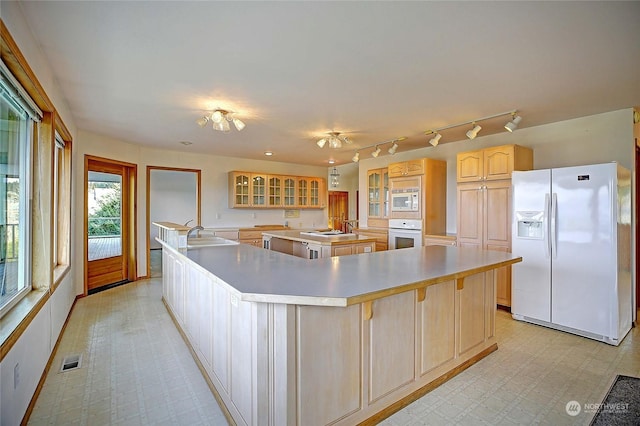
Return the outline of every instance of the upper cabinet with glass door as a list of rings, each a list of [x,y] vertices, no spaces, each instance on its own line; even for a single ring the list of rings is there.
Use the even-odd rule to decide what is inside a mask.
[[[326,182],[325,178],[281,175],[273,175],[251,172],[231,171],[228,176],[229,184],[229,208],[280,208],[303,209],[314,209],[326,207],[327,199]]]
[[[386,219],[389,215],[389,174],[387,168],[380,168],[367,171],[367,181],[368,213],[368,218],[379,218]]]

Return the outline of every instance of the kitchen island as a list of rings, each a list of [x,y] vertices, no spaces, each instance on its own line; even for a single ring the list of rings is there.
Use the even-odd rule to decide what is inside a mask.
[[[346,234],[333,231],[301,231],[293,230],[281,231],[278,230],[274,231],[267,231],[262,233],[263,247],[275,251],[308,259],[313,259],[375,252],[375,238],[363,236],[355,234]]]
[[[519,262],[520,258],[507,253],[436,246],[309,260],[242,244],[193,249],[182,252],[163,242],[163,300],[188,343],[231,423],[251,425],[310,425],[376,423],[497,349],[495,334],[495,269]]]

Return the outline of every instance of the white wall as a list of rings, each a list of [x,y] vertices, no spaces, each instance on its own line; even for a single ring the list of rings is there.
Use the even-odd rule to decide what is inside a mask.
[[[198,224],[197,207],[197,176],[196,172],[168,170],[158,170],[152,169],[150,174],[149,191],[149,197],[150,203],[149,210],[150,222],[163,221],[178,223],[185,223],[191,219],[190,227]],[[158,230],[156,226],[150,226],[150,248],[161,248],[160,244],[155,239],[158,235]]]
[[[327,177],[327,168],[268,161],[206,155],[188,152],[188,147],[177,151],[162,150],[145,147],[80,130],[74,147],[73,188],[75,197],[74,210],[82,212],[84,208],[84,155],[92,155],[136,164],[138,180],[137,191],[137,242],[138,276],[146,275],[147,264],[146,217],[146,166],[153,166],[194,169],[201,170],[201,180],[202,226],[214,228],[235,227],[250,227],[261,224],[283,224],[288,220],[289,226],[300,228],[324,226],[327,220],[327,209],[301,210],[299,219],[285,219],[283,209],[234,209],[228,207],[228,172],[233,170],[267,172],[266,173]],[[83,224],[76,220],[73,245],[78,249],[72,259],[76,265],[83,265]],[[83,271],[81,266],[75,269],[76,293],[81,294],[83,290]]]
[[[76,293],[74,282],[74,263],[71,269],[11,349],[0,363],[0,425],[18,425],[22,419],[39,381],[73,303]],[[33,38],[20,9],[20,3],[1,1],[0,6],[0,16],[47,94],[52,101],[74,140],[77,133],[75,123],[65,100],[61,95],[46,58]],[[18,364],[20,381],[14,388],[14,370]],[[71,214],[71,223],[77,223],[77,209],[73,208]],[[76,250],[72,244],[72,259]]]
[[[388,155],[376,158],[367,158],[359,161],[359,186],[361,194],[366,194],[366,170],[382,167],[386,167],[389,163],[424,157],[447,161],[447,232],[456,233],[457,204],[456,199],[456,156],[458,152],[470,151],[498,145],[516,144],[532,148],[534,153],[534,168],[538,169],[600,163],[616,161],[632,171],[634,154],[633,123],[633,108],[616,111],[528,128],[521,128],[512,133],[505,132],[469,140],[454,142],[442,143],[436,147],[431,147],[425,136],[425,148],[399,153],[394,156]],[[365,228],[367,206],[365,197],[360,198],[360,225]]]

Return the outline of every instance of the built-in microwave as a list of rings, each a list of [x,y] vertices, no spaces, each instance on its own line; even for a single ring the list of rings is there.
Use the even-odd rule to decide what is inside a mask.
[[[391,194],[391,211],[419,211],[419,188],[400,188],[396,189],[392,189]]]

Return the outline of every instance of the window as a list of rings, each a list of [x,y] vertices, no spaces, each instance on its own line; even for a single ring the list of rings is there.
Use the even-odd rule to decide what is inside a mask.
[[[3,67],[0,71],[0,316],[31,290],[30,267],[31,228],[30,223],[31,142],[35,124],[39,118],[37,109],[31,108],[32,101],[20,93],[23,92]]]
[[[52,260],[54,268],[63,267],[69,265],[70,251],[70,243],[69,238],[70,232],[70,168],[71,154],[70,143],[65,142],[57,131],[55,134],[55,140],[53,172],[54,179],[53,186],[53,235]]]

